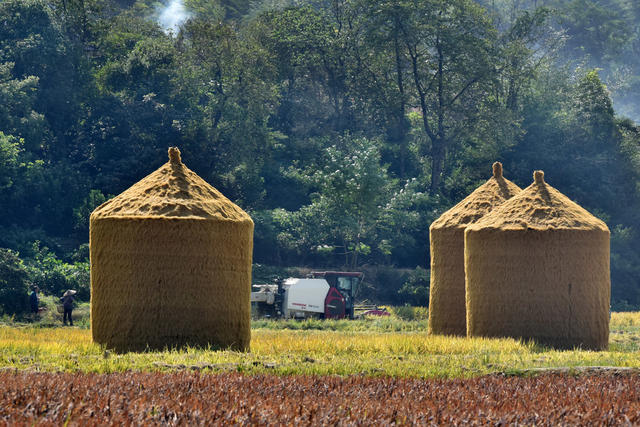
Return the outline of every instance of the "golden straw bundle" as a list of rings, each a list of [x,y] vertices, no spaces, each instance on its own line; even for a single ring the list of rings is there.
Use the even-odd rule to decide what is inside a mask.
[[[609,257],[609,230],[605,224],[545,182],[542,171],[536,171],[533,184],[465,230],[465,265],[467,290],[467,323],[469,336],[508,337],[533,339],[542,344],[563,348],[579,347],[596,350],[606,349],[608,344],[610,284]]]
[[[250,291],[252,255],[253,222],[247,214],[184,165],[178,149],[172,146],[169,150],[169,162],[118,196],[98,207],[90,216],[91,296],[91,328],[94,341],[120,351],[155,349],[191,345],[248,350],[250,342]]]
[[[430,229],[431,275],[429,305],[429,333],[448,335],[466,335],[465,279],[464,266],[464,230],[466,226],[475,222],[521,190],[518,186],[503,177],[501,163],[497,162],[493,164],[493,176],[485,183],[431,224]]]

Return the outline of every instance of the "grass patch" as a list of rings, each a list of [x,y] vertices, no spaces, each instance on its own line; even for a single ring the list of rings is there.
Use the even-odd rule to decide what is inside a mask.
[[[91,342],[90,330],[78,327],[64,328],[0,325],[0,367],[24,370],[82,372],[97,372],[201,370],[205,372],[236,371],[250,373],[389,376],[408,377],[470,377],[498,372],[516,373],[526,369],[539,368],[593,366],[640,367],[640,313],[613,313],[610,351],[605,352],[552,350],[510,339],[472,339],[426,335],[426,325],[423,320],[403,321],[395,317],[353,321],[253,322],[251,353],[196,348],[172,349],[161,352],[114,354]]]
[[[307,319],[299,321],[293,320],[256,320],[252,321],[252,329],[287,330],[309,330],[328,331],[351,332],[417,332],[421,331],[426,333],[428,324],[427,319],[407,321],[391,316],[388,317],[372,317],[364,319],[350,320],[343,319],[339,320],[333,320]]]
[[[63,325],[63,313],[58,311],[58,307],[62,306],[59,298],[51,295],[41,295],[39,302],[40,311],[38,314],[26,313],[18,317],[12,316],[6,316],[0,317],[0,325],[24,327],[26,326],[37,327],[58,327]],[[90,306],[89,302],[76,302],[72,314],[73,321],[75,326],[85,329],[90,329]]]

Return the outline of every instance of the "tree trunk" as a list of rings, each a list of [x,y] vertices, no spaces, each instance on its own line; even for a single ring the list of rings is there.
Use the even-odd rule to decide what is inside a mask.
[[[436,138],[432,138],[431,161],[431,180],[430,195],[436,195],[440,189],[444,167],[444,163],[446,151],[446,140],[444,124],[444,116],[445,112],[444,97],[443,93],[444,89],[443,73],[444,57],[439,39],[436,42],[436,46],[438,57],[437,96],[437,131]]]
[[[439,192],[441,185],[444,167],[445,153],[445,146],[444,141],[439,138],[432,141],[431,160],[431,176],[430,195],[434,195]]]
[[[406,116],[405,95],[403,77],[403,71],[398,36],[396,32],[394,39],[394,44],[396,65],[397,83],[400,98],[400,102],[397,113],[397,123],[395,123],[393,135],[399,145],[400,155],[399,175],[403,180],[406,176],[406,160],[408,156],[408,150],[406,136],[408,132],[408,128]]]

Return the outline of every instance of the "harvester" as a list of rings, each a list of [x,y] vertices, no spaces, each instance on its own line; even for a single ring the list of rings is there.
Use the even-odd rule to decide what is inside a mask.
[[[354,318],[354,293],[365,275],[361,272],[323,271],[325,272],[312,272],[305,278],[290,278],[283,280],[276,280],[275,284],[252,285],[251,300],[254,311],[258,316],[274,318],[292,318],[301,319],[314,317],[327,319]]]

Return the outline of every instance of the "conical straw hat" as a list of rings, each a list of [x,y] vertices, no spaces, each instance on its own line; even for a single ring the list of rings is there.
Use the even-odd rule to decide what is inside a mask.
[[[467,225],[475,222],[521,190],[518,186],[503,177],[502,163],[496,162],[493,166],[493,176],[485,183],[431,224],[430,230],[431,276],[429,310],[429,333],[453,335],[466,335],[465,281],[464,268],[464,230]]]
[[[191,345],[248,350],[250,338],[250,292],[253,234],[253,222],[247,214],[182,163],[179,150],[173,146],[169,151],[169,162],[118,196],[98,207],[90,218],[91,283],[91,324],[94,341],[120,351],[155,349]]]
[[[606,224],[545,182],[543,171],[536,171],[531,185],[465,230],[465,259],[467,310],[467,328],[469,336],[509,337],[532,339],[540,343],[560,348],[579,347],[600,350],[608,346],[610,285],[609,256],[609,230]]]

